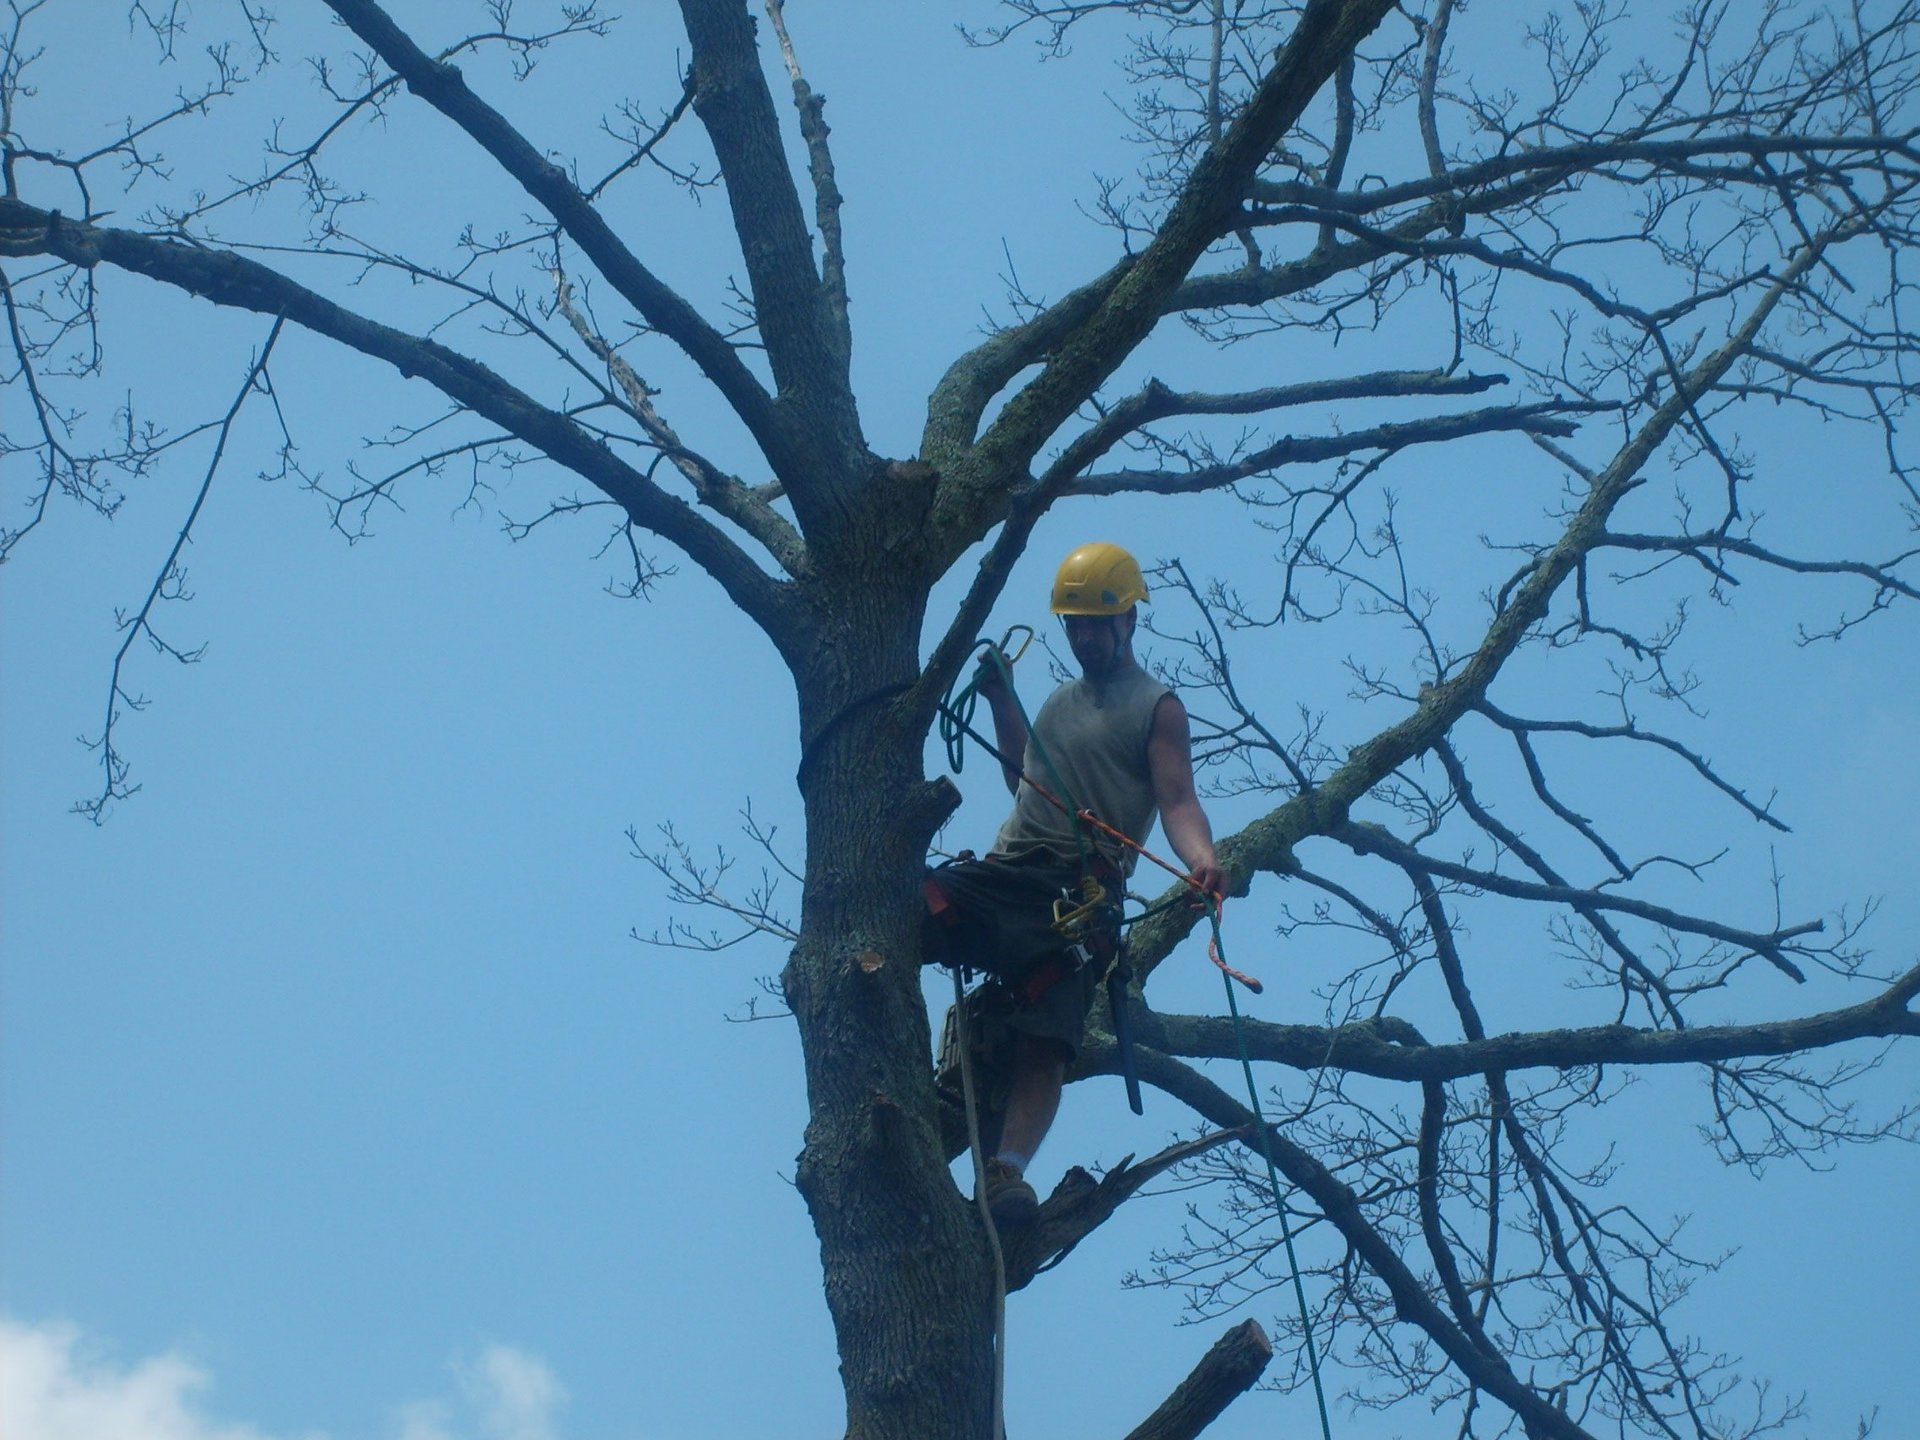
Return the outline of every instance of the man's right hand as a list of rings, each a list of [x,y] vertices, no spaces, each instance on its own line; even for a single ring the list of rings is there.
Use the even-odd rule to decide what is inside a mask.
[[[1204,901],[1206,908],[1212,908],[1225,898],[1227,881],[1225,873],[1216,861],[1210,860],[1193,867],[1187,879],[1194,889],[1194,898],[1196,902]]]
[[[1004,660],[994,657],[983,657],[976,670],[973,683],[978,693],[992,705],[1009,697],[1011,692],[1007,682]]]

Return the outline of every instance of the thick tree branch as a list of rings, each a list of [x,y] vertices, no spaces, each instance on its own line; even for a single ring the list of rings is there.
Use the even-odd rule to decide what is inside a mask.
[[[1272,1358],[1273,1346],[1258,1323],[1250,1318],[1226,1333],[1211,1347],[1185,1381],[1137,1428],[1130,1432],[1125,1440],[1193,1440],[1218,1418],[1228,1405],[1256,1383]]]
[[[1049,466],[1041,483],[1054,484],[1080,473],[1132,433],[1156,421],[1177,416],[1260,414],[1280,409],[1349,399],[1476,394],[1508,383],[1505,375],[1456,374],[1436,371],[1388,371],[1228,394],[1177,393],[1155,378],[1141,390],[1110,407]]]
[[[1098,309],[1138,258],[1128,255],[1094,280],[1082,286],[1025,323],[999,332],[951,364],[928,399],[928,417],[922,434],[921,457],[942,470],[954,464],[972,447],[981,417],[990,401],[1024,368],[1050,352]]]
[[[1607,1066],[1688,1065],[1804,1053],[1851,1042],[1920,1036],[1920,1016],[1911,1007],[1920,990],[1920,966],[1915,967],[1860,1004],[1804,1016],[1748,1024],[1697,1026],[1683,1030],[1657,1030],[1619,1024],[1533,1032],[1511,1032],[1449,1044],[1428,1044],[1408,1022],[1384,1018],[1334,1027],[1278,1024],[1247,1018],[1242,1022],[1251,1058],[1308,1071],[1328,1069],[1414,1083],[1443,1082],[1492,1073]],[[1165,1053],[1197,1059],[1237,1059],[1232,1023],[1224,1017],[1154,1014],[1141,1022],[1149,1043]]]
[[[745,0],[681,0],[681,9],[693,50],[694,107],[716,150],[752,292],[754,311],[780,396],[779,407],[797,438],[803,436],[810,462],[799,475],[782,475],[806,529],[817,512],[814,490],[849,483],[866,473],[858,461],[864,453],[848,375],[847,336],[814,264],[813,250],[755,40],[755,28]]]
[[[87,269],[105,263],[221,304],[278,317],[393,366],[406,378],[422,378],[460,405],[488,419],[602,490],[640,526],[675,545],[710,573],[783,650],[796,642],[796,620],[786,586],[766,574],[731,540],[682,501],[661,490],[572,419],[543,406],[489,368],[434,341],[414,336],[358,315],[265,266],[239,256],[123,230],[76,223],[9,198],[0,198],[1,253],[48,255]]]
[[[1046,509],[1039,496],[1016,499],[992,544],[978,563],[975,577],[947,629],[937,643],[909,702],[921,728],[931,725],[936,708],[975,645],[993,607],[1027,545],[1033,528]]]
[[[1443,1140],[1447,1118],[1448,1095],[1445,1086],[1431,1082],[1423,1086],[1417,1144],[1416,1192],[1421,1232],[1442,1291],[1456,1323],[1470,1340],[1492,1353],[1494,1349],[1475,1312],[1459,1270],[1459,1263],[1442,1209],[1440,1190]]]
[[[1438,0],[1427,23],[1423,43],[1423,54],[1417,89],[1417,117],[1430,175],[1438,179],[1446,174],[1446,161],[1439,137],[1436,109],[1436,97],[1443,53],[1453,9],[1453,0]]]
[[[784,478],[793,465],[792,445],[768,395],[730,342],[634,256],[565,172],[552,163],[495,109],[472,93],[456,66],[434,61],[371,0],[325,0],[340,18],[406,81],[408,88],[454,122],[502,166],[555,220],[607,280],[648,323],[678,345],[706,375],[751,432],[776,473]]]
[[[1290,38],[1219,144],[1211,146],[1192,172],[1155,239],[1054,351],[1040,374],[1015,395],[978,441],[980,470],[987,476],[1023,473],[1040,448],[1151,331],[1164,312],[1164,301],[1183,281],[1206,248],[1226,228],[1259,167],[1339,65],[1393,7],[1391,0],[1309,0]]]
[[[821,277],[829,319],[834,323],[836,344],[850,356],[851,347],[844,253],[840,215],[842,200],[828,141],[830,131],[823,117],[825,98],[814,91],[806,80],[784,22],[784,0],[764,0],[792,84],[815,193],[815,219],[821,242]]]
[[[1292,1143],[1278,1127],[1269,1127],[1268,1139],[1274,1164],[1287,1181],[1308,1197],[1391,1294],[1397,1317],[1425,1332],[1472,1383],[1519,1415],[1531,1434],[1545,1440],[1593,1440],[1589,1433],[1515,1375],[1502,1357],[1483,1351],[1454,1323],[1407,1266],[1395,1244],[1366,1219],[1359,1196],[1305,1150]],[[1136,1048],[1140,1077],[1187,1104],[1211,1124],[1252,1135],[1257,1122],[1251,1111],[1204,1076],[1162,1052],[1141,1045]]]

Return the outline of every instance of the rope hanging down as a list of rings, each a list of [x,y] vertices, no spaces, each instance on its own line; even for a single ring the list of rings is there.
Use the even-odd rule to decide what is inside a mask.
[[[994,1440],[1005,1440],[1004,1408],[1005,1378],[1006,1275],[1004,1252],[986,1191],[985,1160],[978,1120],[977,1095],[972,1068],[972,1048],[967,1033],[966,997],[959,967],[952,970],[955,998],[955,1023],[963,1028],[959,1056],[969,1147],[975,1178],[975,1201],[988,1237],[995,1278],[993,1409]]]
[[[1318,1358],[1293,1239],[1272,1150],[1271,1130],[1259,1099],[1245,1038],[1243,1023],[1231,982],[1222,977],[1238,1052],[1273,1197],[1296,1300],[1323,1440],[1331,1440],[1331,1429]],[[1222,902],[1217,901],[1208,909],[1211,928],[1210,949],[1226,974],[1232,974],[1220,954]]]
[[[1306,1299],[1271,1142],[1271,1130],[1259,1098],[1233,985],[1236,979],[1256,995],[1263,992],[1262,982],[1228,965],[1221,931],[1225,897],[1202,890],[1189,874],[1077,804],[1060,778],[1011,681],[1011,667],[1034,637],[1030,627],[1016,626],[997,645],[983,638],[975,644],[975,653],[998,670],[1015,704],[1036,753],[1059,794],[1034,780],[1020,761],[1010,758],[970,724],[979,699],[979,674],[949,694],[940,706],[940,730],[954,774],[963,770],[965,739],[970,738],[1008,770],[1071,820],[1082,869],[1088,868],[1086,831],[1093,828],[1164,869],[1193,890],[1206,910],[1211,931],[1207,951],[1210,960],[1221,970],[1234,1036],[1291,1276],[1323,1440],[1332,1440],[1330,1421]],[[973,1133],[977,1193],[984,1209],[984,1192],[979,1189],[980,1161],[971,1083],[966,1083],[969,1126]],[[996,1321],[997,1352],[1004,1349],[1004,1271],[999,1271],[1000,1291]],[[1176,897],[1122,922],[1129,925],[1190,901],[1192,897]],[[1000,1252],[997,1232],[987,1212],[987,1223],[998,1272]],[[1024,631],[1026,638],[1010,657],[1006,652],[1015,635]],[[996,1375],[996,1421],[1000,1424],[1000,1379]],[[963,1083],[971,1078],[963,1068]]]

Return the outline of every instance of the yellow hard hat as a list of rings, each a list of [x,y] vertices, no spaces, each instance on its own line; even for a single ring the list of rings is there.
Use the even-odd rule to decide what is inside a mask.
[[[1053,587],[1051,609],[1056,615],[1120,615],[1148,595],[1139,565],[1132,555],[1120,546],[1106,542],[1091,542],[1074,549],[1060,565]]]

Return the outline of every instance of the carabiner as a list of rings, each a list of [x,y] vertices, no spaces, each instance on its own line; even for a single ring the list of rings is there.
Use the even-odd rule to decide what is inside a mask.
[[[1068,940],[1078,940],[1097,916],[1106,899],[1106,891],[1092,875],[1085,875],[1082,879],[1078,905],[1065,898],[1054,900],[1052,928]]]
[[[1015,664],[1024,654],[1035,638],[1035,633],[1032,627],[1022,624],[1016,624],[1009,628],[995,647],[1004,659],[1008,666]],[[1025,633],[1017,651],[1012,647],[1015,636]]]

